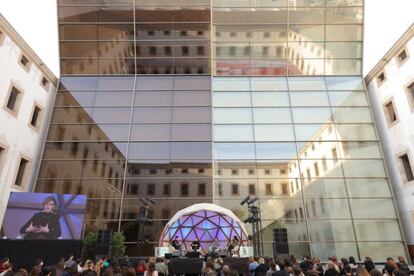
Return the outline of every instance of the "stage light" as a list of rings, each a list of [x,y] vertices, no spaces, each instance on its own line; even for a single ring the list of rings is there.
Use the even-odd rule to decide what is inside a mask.
[[[146,201],[152,203],[154,205],[155,205],[155,201],[147,195],[145,198]]]
[[[251,199],[247,201],[247,205],[250,205],[257,201],[258,199],[256,196],[255,198],[251,198]]]
[[[240,202],[240,205],[243,205],[251,199],[250,196],[248,196],[244,199],[242,199],[244,200]]]

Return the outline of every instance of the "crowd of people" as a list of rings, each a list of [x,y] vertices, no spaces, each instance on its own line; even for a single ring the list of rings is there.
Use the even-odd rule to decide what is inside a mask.
[[[354,257],[344,258],[339,260],[335,257],[331,257],[327,263],[322,263],[319,259],[303,256],[301,260],[297,262],[296,257],[292,256],[284,260],[278,259],[275,260],[261,257],[257,258],[253,257],[249,257],[248,264],[243,268],[243,272],[236,270],[222,258],[213,258],[209,257],[205,258],[200,274],[204,276],[234,276],[242,274],[248,276],[408,276],[410,273],[408,264],[403,257],[398,257],[397,262],[392,258],[387,258],[385,264],[380,267],[376,265],[370,257],[366,257],[364,263],[357,263]],[[82,261],[71,256],[67,259],[61,258],[57,264],[49,266],[43,265],[43,260],[36,260],[30,272],[24,269],[14,268],[8,258],[3,258],[0,263],[0,276],[168,276],[172,274],[168,259],[150,257],[144,260],[131,261],[129,257],[127,256],[119,260],[112,260],[105,258],[99,258],[95,260],[89,260]]]

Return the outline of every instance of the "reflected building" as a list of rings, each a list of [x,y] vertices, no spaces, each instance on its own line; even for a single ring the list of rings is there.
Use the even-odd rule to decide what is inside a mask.
[[[150,255],[166,223],[179,210],[196,203],[205,202],[214,203],[231,210],[243,221],[248,211],[238,203],[248,195],[258,197],[262,220],[260,234],[264,255],[273,256],[274,252],[273,230],[287,228],[289,254],[309,255],[323,259],[330,255],[353,256],[361,260],[368,255],[377,260],[385,259],[390,254],[405,255],[404,243],[370,109],[361,75],[363,4],[361,0],[208,0],[115,0],[58,0],[62,76],[36,189],[43,192],[70,191],[89,195],[86,225],[86,231],[102,229],[121,230],[126,233],[127,254]],[[138,197],[151,196],[157,203],[150,213],[153,222],[145,227],[143,237],[138,237],[136,220],[141,206]],[[137,239],[150,240],[149,246],[136,246]]]

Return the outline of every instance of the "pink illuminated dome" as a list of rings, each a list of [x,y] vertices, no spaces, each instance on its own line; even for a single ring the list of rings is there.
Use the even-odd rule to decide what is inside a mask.
[[[202,248],[207,248],[210,246],[214,239],[218,239],[221,248],[226,248],[230,240],[235,236],[236,236],[243,246],[248,243],[248,235],[243,223],[235,216],[233,212],[229,210],[214,204],[204,203],[199,204],[195,204],[177,212],[166,225],[161,235],[159,243],[159,247],[165,247],[170,245],[172,241],[177,235],[184,249],[189,249],[192,242],[197,238],[200,242]]]

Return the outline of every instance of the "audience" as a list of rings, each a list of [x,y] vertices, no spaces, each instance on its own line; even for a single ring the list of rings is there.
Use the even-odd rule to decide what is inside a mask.
[[[304,255],[299,263],[294,256],[289,256],[285,260],[260,257],[249,257],[244,267],[237,263],[232,265],[224,259],[210,256],[204,259],[203,267],[200,273],[203,276],[234,276],[238,275],[253,276],[410,276],[410,269],[407,262],[403,256],[399,256],[396,262],[392,257],[387,257],[385,265],[378,265],[382,271],[378,270],[373,260],[369,256],[365,257],[363,263],[357,263],[354,257],[345,258],[341,258],[339,262],[335,256],[330,257],[328,262],[323,263],[317,258],[310,258]],[[168,258],[159,258],[149,257],[145,260],[143,259],[135,260],[127,256],[118,260],[105,258],[87,259],[83,262],[71,255],[66,260],[62,258],[54,265],[43,265],[43,260],[39,259],[35,261],[33,266],[29,273],[24,269],[13,268],[11,261],[7,258],[0,259],[0,276],[173,276],[171,263]],[[237,264],[239,270],[245,273],[240,273],[232,267]]]

